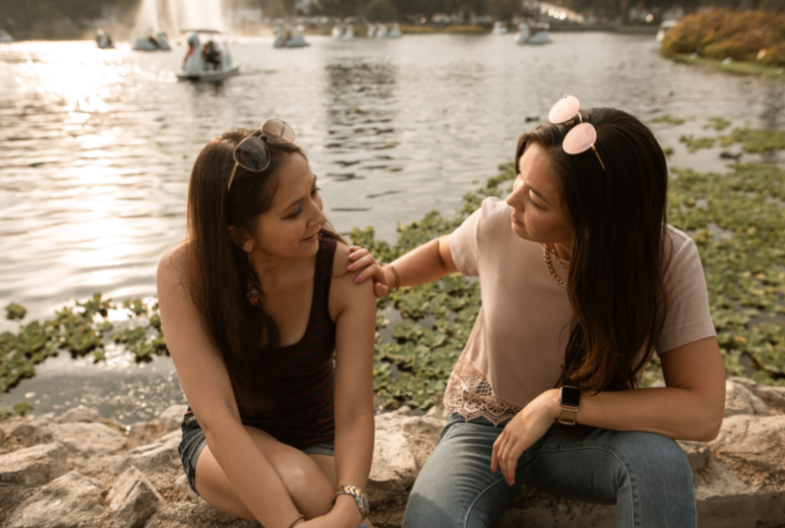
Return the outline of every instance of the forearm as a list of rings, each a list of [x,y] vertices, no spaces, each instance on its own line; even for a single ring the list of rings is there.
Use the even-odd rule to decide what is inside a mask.
[[[677,440],[709,441],[716,437],[722,420],[723,406],[713,398],[697,390],[674,387],[660,387],[608,392],[602,392],[595,395],[582,393],[577,419],[578,422],[585,425],[620,431],[637,431],[657,433]],[[558,390],[552,390],[552,400],[558,400],[559,395]]]
[[[414,286],[435,281],[456,270],[451,270],[447,268],[440,254],[440,239],[437,238],[407,253],[392,263],[400,279],[400,286]],[[384,270],[388,286],[393,287],[396,281],[393,272],[386,266]]]
[[[365,491],[371,467],[374,441],[374,426],[373,409],[371,405],[368,413],[354,413],[336,417],[335,460],[336,465],[337,485],[350,485]],[[341,495],[336,499],[335,510],[340,510],[341,514],[354,521],[360,521],[361,517],[354,498],[346,495]]]
[[[374,438],[374,420],[372,406],[368,413],[359,413],[342,417],[336,416],[335,460],[338,485],[349,485],[365,489],[370,471],[373,452]]]
[[[202,424],[210,450],[240,498],[260,523],[269,528],[287,528],[300,514],[290,497],[278,474],[268,460],[256,446],[252,439],[240,422],[231,417],[218,417]]]

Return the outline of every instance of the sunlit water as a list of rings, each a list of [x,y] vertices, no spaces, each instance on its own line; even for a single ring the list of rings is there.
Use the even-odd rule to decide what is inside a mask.
[[[681,134],[705,135],[706,118],[721,116],[737,125],[781,129],[785,120],[784,83],[728,74],[674,63],[658,56],[653,38],[600,33],[554,34],[552,46],[516,47],[510,37],[441,35],[407,36],[400,40],[339,42],[312,36],[310,49],[273,50],[270,39],[244,40],[230,44],[234,62],[241,64],[241,74],[218,86],[177,82],[174,73],[180,67],[185,48],[155,53],[134,52],[124,43],[115,50],[97,50],[93,42],[20,42],[0,47],[0,306],[16,300],[31,310],[28,319],[50,316],[55,308],[100,291],[115,299],[153,295],[155,266],[163,250],[183,237],[188,175],[201,146],[223,131],[237,126],[254,127],[272,115],[282,117],[294,127],[319,179],[327,213],[340,232],[371,225],[381,238],[394,241],[396,223],[415,220],[432,208],[450,214],[477,182],[495,174],[497,164],[511,160],[517,136],[546,117],[551,104],[566,92],[578,96],[584,106],[616,106],[647,120],[663,114],[695,118],[680,126],[652,125],[663,144],[676,150],[670,164],[722,171],[716,149],[689,155],[678,139]],[[162,359],[140,368],[119,357],[105,366],[89,366],[89,361],[51,360],[37,368],[38,375],[2,398],[2,407],[29,398],[38,413],[80,403],[100,407],[103,414],[127,422],[150,417],[169,402],[182,400],[170,361]],[[142,409],[138,394],[148,393]]]

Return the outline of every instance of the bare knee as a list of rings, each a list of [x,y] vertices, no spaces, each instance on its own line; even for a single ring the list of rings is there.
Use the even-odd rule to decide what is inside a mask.
[[[332,499],[335,491],[332,485],[315,464],[311,467],[303,464],[293,464],[278,472],[286,488],[298,509],[307,518],[312,518],[327,514],[332,509]]]

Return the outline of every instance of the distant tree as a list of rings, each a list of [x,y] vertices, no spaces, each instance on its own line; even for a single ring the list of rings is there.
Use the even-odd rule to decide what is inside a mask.
[[[493,15],[498,20],[509,20],[521,11],[522,5],[521,0],[485,0],[485,7],[488,14]]]
[[[397,19],[398,14],[395,7],[390,0],[372,0],[365,9],[365,16],[372,22],[388,22]]]

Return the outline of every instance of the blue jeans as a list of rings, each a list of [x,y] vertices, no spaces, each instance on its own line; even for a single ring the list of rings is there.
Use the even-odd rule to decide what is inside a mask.
[[[555,425],[519,459],[514,487],[508,486],[499,470],[493,475],[490,471],[493,444],[506,424],[495,426],[481,418],[468,423],[459,415],[453,414],[449,418],[435,449],[422,469],[413,487],[405,512],[402,528],[476,528],[492,526],[525,485],[529,484],[558,496],[581,502],[616,505],[616,527],[683,528],[698,526],[693,474],[686,456],[675,441],[654,433],[620,432],[578,425],[574,426]]]

